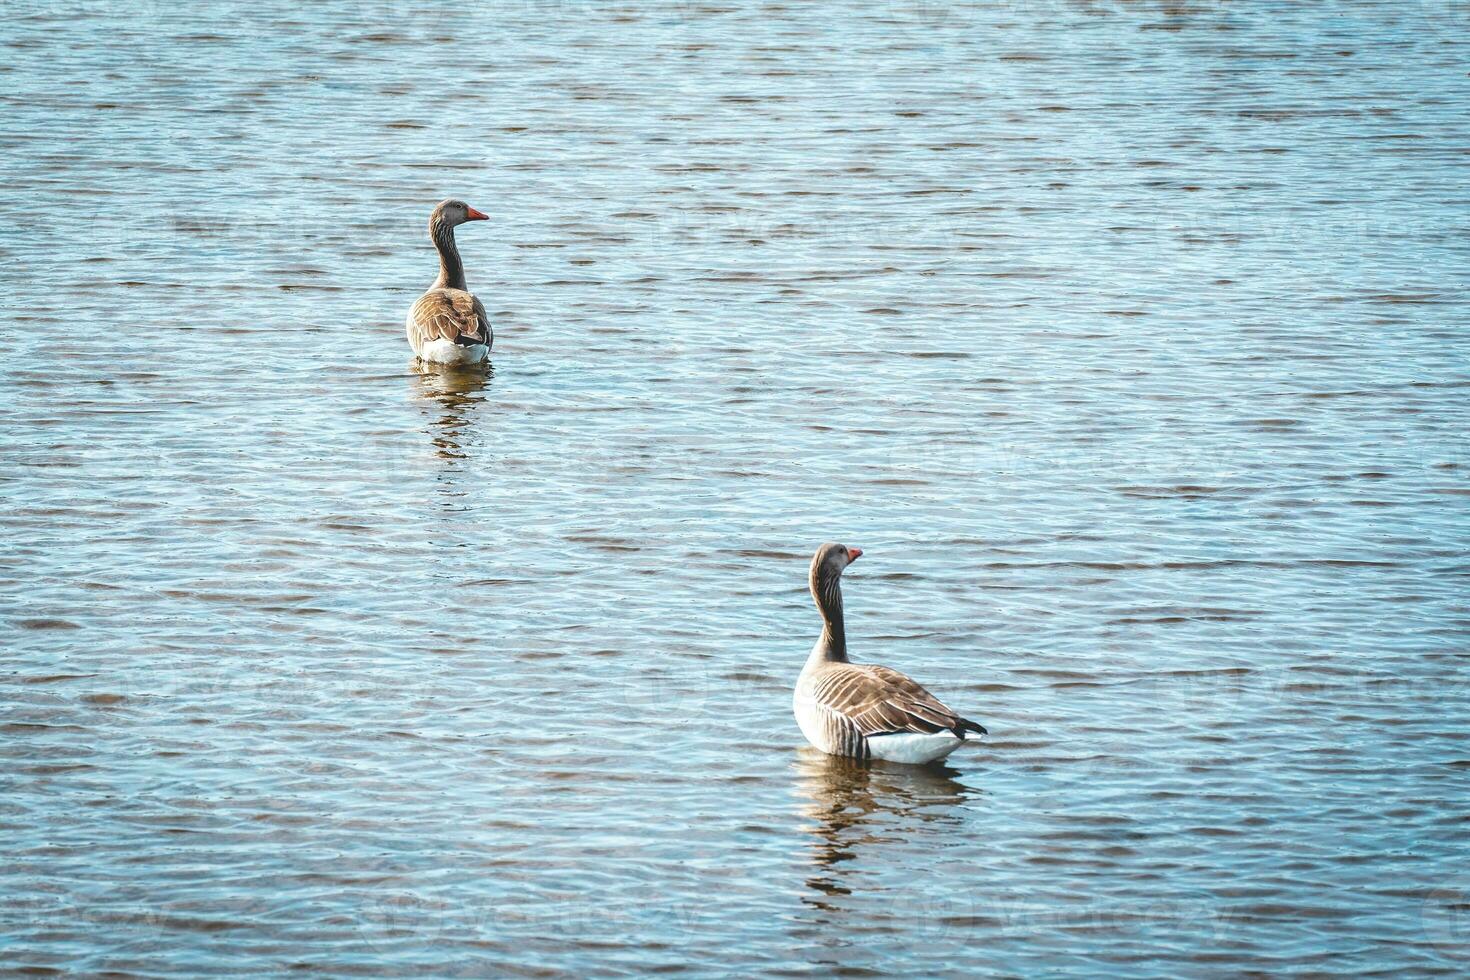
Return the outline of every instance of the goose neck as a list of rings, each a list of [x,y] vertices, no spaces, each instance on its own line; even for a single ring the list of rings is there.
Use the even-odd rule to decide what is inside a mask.
[[[812,580],[811,590],[824,622],[822,633],[812,654],[812,658],[827,662],[848,662],[846,647],[844,614],[839,578],[834,577],[827,581]]]
[[[463,290],[467,288],[463,265],[455,241],[453,227],[437,220],[430,224],[431,237],[439,254],[440,264],[440,272],[434,284],[436,288],[450,288]]]

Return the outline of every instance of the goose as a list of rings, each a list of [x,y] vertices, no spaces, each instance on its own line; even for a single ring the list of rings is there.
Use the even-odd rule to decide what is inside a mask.
[[[985,727],[963,718],[906,675],[886,667],[848,662],[840,581],[844,569],[863,554],[863,549],[825,542],[816,552],[810,565],[809,586],[825,625],[796,683],[793,708],[800,729],[813,746],[832,755],[923,765],[946,757],[973,735],[987,735]]]
[[[487,215],[456,199],[448,199],[435,206],[429,221],[429,234],[439,253],[441,271],[434,283],[411,307],[406,320],[406,333],[416,356],[424,362],[446,365],[474,365],[486,361],[493,341],[493,332],[483,305],[466,287],[463,265],[455,243],[454,228],[468,221],[489,219]]]

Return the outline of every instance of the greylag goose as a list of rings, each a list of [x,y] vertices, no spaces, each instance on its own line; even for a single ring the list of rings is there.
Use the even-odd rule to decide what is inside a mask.
[[[455,243],[454,228],[468,221],[489,219],[487,215],[458,200],[448,199],[437,205],[429,218],[429,231],[440,257],[440,272],[434,283],[412,306],[406,320],[407,336],[416,356],[425,362],[450,365],[480,364],[486,360],[493,341],[493,332],[483,305],[466,287],[464,269]]]
[[[985,727],[961,717],[906,675],[883,666],[851,664],[847,655],[840,578],[847,566],[863,554],[861,549],[828,542],[818,549],[810,565],[809,586],[825,625],[797,681],[793,708],[802,733],[815,747],[832,755],[920,764],[943,759],[971,736],[987,734]]]

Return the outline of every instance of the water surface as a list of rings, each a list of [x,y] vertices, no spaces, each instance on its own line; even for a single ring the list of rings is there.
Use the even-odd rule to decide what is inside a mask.
[[[0,614],[6,630],[0,713],[0,958],[7,969],[145,975],[847,974],[1148,976],[1351,972],[1458,975],[1466,968],[1467,586],[1466,13],[1453,3],[745,3],[117,3],[12,3],[0,32],[0,447]],[[819,624],[804,587],[809,554],[828,538],[866,549],[845,582],[853,654],[907,670],[994,734],[935,769],[852,768],[801,748],[789,691]],[[401,333],[403,312],[434,274],[427,210],[453,194],[494,216],[460,231],[469,277],[497,324],[491,375],[418,374]]]

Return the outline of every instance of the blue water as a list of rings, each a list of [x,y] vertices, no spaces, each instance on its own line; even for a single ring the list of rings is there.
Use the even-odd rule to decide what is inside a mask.
[[[1470,957],[1466,832],[1470,526],[1466,6],[1447,2],[595,2],[119,3],[13,2],[0,25],[0,616],[7,633],[0,679],[0,965],[9,973],[469,976],[607,974],[1146,976],[1338,973],[1462,976]],[[906,670],[993,735],[934,769],[850,767],[807,750],[790,714],[790,689],[820,625],[805,589],[806,560],[825,539],[866,550],[844,581],[853,656]],[[470,282],[496,323],[492,373],[416,372],[401,330],[405,310],[436,272],[424,225],[433,203],[453,194],[493,216],[459,231]]]

